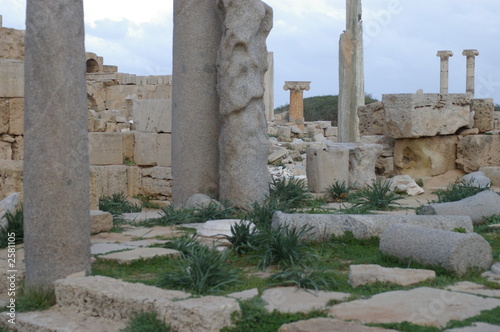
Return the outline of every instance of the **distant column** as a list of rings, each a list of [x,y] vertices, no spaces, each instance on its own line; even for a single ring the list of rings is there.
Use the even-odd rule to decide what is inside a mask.
[[[218,198],[219,174],[219,161],[218,139],[220,130],[219,125],[219,98],[217,92],[217,54],[222,35],[220,22],[215,1],[199,0],[174,0],[173,62],[172,107],[172,164],[173,186],[172,201],[175,206],[182,206],[191,195],[198,193],[206,194],[214,198]]]
[[[24,184],[24,234],[26,273],[25,287],[40,289],[53,289],[53,281],[76,273],[89,274],[91,269],[90,258],[89,167],[88,148],[86,85],[85,74],[86,70],[84,40],[83,0],[27,0],[25,51]]]
[[[303,95],[303,91],[306,90],[306,91],[310,90],[310,81],[285,81],[285,84],[283,88],[285,91],[288,90],[290,91],[290,96],[289,115],[290,121],[295,123],[301,130],[304,129],[304,116]]]
[[[365,105],[364,98],[364,79],[363,56],[363,49],[362,9],[361,0],[346,0],[346,6],[347,26],[345,32],[341,35],[339,45],[339,86],[338,109],[338,120],[339,142],[360,142],[359,123],[357,112],[358,107]]]
[[[467,65],[466,70],[467,68],[466,85],[466,92],[472,94],[470,95],[474,96],[475,90],[475,57],[479,55],[478,51],[474,49],[470,49],[466,50],[463,50],[463,51],[462,55],[466,56]]]
[[[452,51],[449,51],[445,50],[443,51],[439,51],[437,52],[437,56],[441,58],[440,65],[440,94],[448,94],[449,92],[449,57],[452,57],[453,55]]]

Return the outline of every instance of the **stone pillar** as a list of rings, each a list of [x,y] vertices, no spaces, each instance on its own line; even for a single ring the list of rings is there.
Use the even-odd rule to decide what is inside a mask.
[[[359,119],[357,113],[358,107],[365,105],[364,86],[363,49],[363,43],[362,36],[363,32],[362,25],[362,9],[361,0],[347,0],[347,27],[345,32],[341,35],[339,45],[339,83],[338,114],[339,142],[360,142],[359,125]]]
[[[453,55],[452,51],[448,51],[444,50],[446,51],[439,51],[437,52],[437,56],[441,58],[440,65],[440,94],[448,94],[449,89],[449,57],[452,57]]]
[[[474,49],[469,49],[467,50],[463,50],[463,51],[462,55],[466,56],[467,65],[466,70],[467,68],[466,81],[466,92],[472,95],[473,98],[475,91],[475,57],[479,55],[478,51]]]
[[[264,100],[266,112],[266,119],[270,121],[274,120],[274,56],[273,52],[268,52],[267,60],[268,62],[268,69],[266,72],[264,79],[264,89],[265,87],[264,96]]]
[[[267,161],[269,151],[264,101],[264,75],[268,68],[267,63],[267,56],[266,39],[272,27],[272,8],[259,0],[234,1],[230,0],[218,0],[217,4],[222,18],[224,31],[220,45],[218,60],[218,90],[220,98],[220,114],[221,128],[219,141],[220,159],[220,199],[229,201],[236,206],[244,208],[255,201],[262,201],[269,193],[268,188],[269,174],[267,168]]]
[[[219,99],[216,88],[217,82],[217,53],[221,38],[221,26],[215,1],[197,0],[174,0],[174,7],[172,115],[172,164],[173,186],[172,201],[175,206],[182,206],[192,194],[203,193],[217,199],[219,180],[219,153],[218,149],[219,125]]]
[[[306,90],[306,91],[310,90],[310,81],[286,81],[283,90],[290,90],[290,95],[289,116],[290,122],[294,122],[302,131],[304,128],[304,118],[303,95],[303,91]]]
[[[29,0],[27,4],[25,45],[25,111],[24,124],[25,128],[24,145],[24,234],[26,273],[25,287],[30,288],[42,288],[53,289],[53,281],[76,273],[89,274],[91,269],[90,258],[89,166],[87,128],[87,104],[86,93],[83,6],[83,0]]]

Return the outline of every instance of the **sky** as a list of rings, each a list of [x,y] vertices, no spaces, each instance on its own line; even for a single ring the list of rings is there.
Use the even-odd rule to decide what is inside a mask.
[[[466,59],[462,54],[463,49],[477,49],[480,54],[476,59],[476,98],[494,98],[496,103],[500,103],[500,1],[494,0],[363,0],[365,92],[380,100],[383,93],[413,93],[420,89],[427,93],[439,93],[440,59],[436,56],[437,50],[450,50],[454,53],[449,66],[449,93],[465,93]],[[274,26],[267,40],[268,50],[274,52],[275,76],[275,107],[289,102],[289,91],[283,91],[284,81],[311,81],[311,90],[303,92],[305,97],[338,94],[338,38],[346,26],[345,9],[347,0],[267,0],[274,13]],[[86,39],[86,50],[104,57],[105,64],[118,66],[120,72],[141,75],[170,75],[172,71],[172,52],[173,0],[84,0]],[[3,17],[3,27],[25,29],[25,0],[1,0],[0,13]]]

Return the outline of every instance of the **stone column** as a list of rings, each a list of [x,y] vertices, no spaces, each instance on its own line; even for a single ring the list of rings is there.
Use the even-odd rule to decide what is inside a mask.
[[[286,81],[283,90],[290,90],[290,95],[289,116],[290,122],[294,122],[302,131],[304,128],[304,118],[303,95],[303,91],[306,90],[306,91],[310,90],[310,81]]]
[[[467,65],[466,70],[467,68],[466,81],[466,92],[471,94],[473,98],[475,91],[475,57],[479,55],[478,51],[474,49],[469,49],[467,50],[463,50],[463,51],[462,55],[466,56]]]
[[[265,87],[264,96],[264,100],[266,111],[266,119],[270,121],[274,120],[274,56],[273,52],[268,52],[267,60],[268,62],[268,69],[266,72],[264,79],[264,89]]]
[[[453,55],[452,51],[448,51],[444,50],[445,51],[439,51],[437,52],[437,56],[441,58],[440,65],[440,94],[448,94],[449,80],[449,57],[452,57]]]
[[[218,198],[219,162],[218,140],[219,134],[219,99],[216,88],[217,82],[217,53],[221,38],[221,24],[217,13],[215,1],[199,0],[174,0],[174,7],[172,109],[172,164],[173,186],[172,202],[176,206],[182,206],[191,195],[198,193],[206,194],[214,198]]]
[[[264,75],[268,68],[267,57],[266,39],[272,27],[272,8],[259,0],[236,1],[230,0],[217,0],[223,23],[223,35],[220,45],[218,61],[218,90],[220,98],[220,113],[221,129],[219,141],[220,159],[220,199],[228,200],[236,206],[243,208],[256,201],[262,201],[269,193],[268,188],[269,174],[267,168],[267,160],[269,151],[264,101]]]
[[[339,86],[338,109],[338,116],[339,142],[360,142],[359,123],[357,112],[358,107],[365,105],[364,86],[363,49],[363,43],[362,36],[363,32],[362,25],[362,9],[361,0],[347,0],[347,20],[347,27],[345,32],[341,35],[339,45]]]
[[[25,287],[38,289],[42,288],[53,289],[53,281],[77,273],[90,274],[90,229],[89,172],[86,93],[83,6],[83,0],[28,0],[27,5],[25,46],[25,82],[24,189],[24,234],[26,273]]]

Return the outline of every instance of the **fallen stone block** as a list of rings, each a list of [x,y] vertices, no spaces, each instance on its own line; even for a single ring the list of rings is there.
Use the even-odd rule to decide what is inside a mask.
[[[355,322],[347,322],[342,320],[330,318],[312,318],[314,319],[303,320],[295,322],[282,325],[277,332],[324,332],[328,331],[343,332],[379,332],[396,331],[381,328],[365,326]]]
[[[465,94],[388,94],[382,96],[382,102],[385,108],[385,130],[384,134],[396,138],[416,138],[424,136],[450,135],[456,133],[461,127],[468,127],[472,125],[470,107],[471,100],[469,95]]]
[[[478,172],[473,172],[466,175],[460,179],[466,183],[479,188],[488,188],[491,186],[491,182],[484,172],[480,171],[476,171]]]
[[[434,270],[416,269],[390,268],[383,267],[379,265],[369,264],[365,264],[361,265],[350,265],[349,274],[349,284],[354,287],[357,287],[376,282],[396,284],[403,286],[407,286],[435,278],[436,274]]]
[[[135,248],[135,249],[124,251],[107,254],[99,256],[100,259],[107,260],[113,260],[120,264],[127,264],[140,259],[148,259],[153,258],[159,256],[176,256],[180,255],[180,252],[176,250],[163,248]]]
[[[90,212],[91,226],[91,235],[109,231],[113,226],[113,217],[111,213],[103,211],[97,210],[91,210]]]
[[[480,167],[492,166],[496,166],[500,165],[500,135],[471,135],[463,138],[457,143],[457,161],[458,167],[468,173],[478,171]]]
[[[415,196],[424,193],[424,189],[417,185],[417,183],[410,176],[406,175],[399,175],[394,177],[389,180],[391,183],[391,189],[396,191],[397,192],[402,192],[406,193],[411,196]]]
[[[306,151],[306,165],[307,183],[310,191],[317,193],[326,192],[329,186],[330,186],[336,182],[343,182],[347,185],[349,182],[349,150],[340,148],[308,148]]]
[[[245,220],[235,219],[223,219],[219,220],[210,220],[202,224],[197,230],[197,234],[201,236],[208,237],[218,237],[231,236],[232,234],[231,229],[234,225],[242,223],[249,224],[250,229],[254,229],[255,225],[249,221]]]
[[[468,232],[473,232],[473,225],[470,217],[464,216],[428,216],[406,215],[344,215],[322,214],[285,214],[279,211],[274,213],[272,224],[273,228],[284,227],[293,227],[299,229],[304,226],[312,228],[307,237],[313,240],[323,240],[328,239],[333,235],[341,237],[347,232],[351,232],[355,238],[367,238],[380,236],[388,227],[394,224],[406,224],[451,231],[455,229],[463,228]]]
[[[500,215],[500,195],[492,191],[487,190],[479,193],[473,196],[465,198],[459,201],[442,203],[436,203],[424,206],[418,210],[418,214],[420,215],[465,216],[469,216],[471,219],[474,225],[479,225],[484,223],[488,217],[496,214]]]
[[[388,227],[386,231],[381,235],[379,247],[382,253],[399,259],[403,261],[414,261],[426,265],[441,267],[458,275],[462,275],[472,268],[478,268],[484,270],[489,269],[492,262],[492,250],[490,245],[483,237],[478,234],[474,233],[465,234],[456,232],[439,230],[416,226],[399,224]]]

